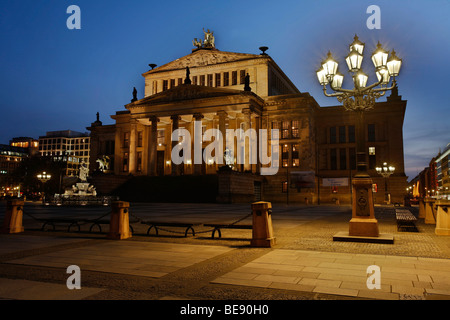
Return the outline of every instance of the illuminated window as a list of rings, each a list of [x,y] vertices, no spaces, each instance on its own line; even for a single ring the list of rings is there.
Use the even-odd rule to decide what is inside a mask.
[[[299,136],[299,121],[297,120],[293,120],[292,123],[292,138],[298,138]]]
[[[282,166],[284,167],[288,167],[289,165],[289,145],[285,144],[282,147]]]
[[[282,132],[281,138],[284,139],[288,139],[289,137],[290,121],[283,121],[282,124],[282,130],[281,134]]]
[[[369,147],[369,155],[375,155],[375,147]]]
[[[165,130],[163,129],[157,131],[157,142],[159,146],[164,145],[165,143]]]
[[[288,185],[287,181],[283,181],[282,184],[282,191],[283,193],[287,193],[288,189]]]
[[[292,166],[297,167],[298,167],[300,163],[299,162],[299,145],[297,144],[293,144],[292,147]]]

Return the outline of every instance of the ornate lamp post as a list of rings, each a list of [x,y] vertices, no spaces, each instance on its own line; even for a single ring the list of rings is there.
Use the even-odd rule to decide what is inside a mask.
[[[372,180],[367,172],[366,147],[364,124],[364,112],[374,108],[376,99],[382,96],[388,91],[396,88],[396,80],[402,63],[393,50],[389,58],[389,53],[383,49],[379,42],[371,57],[374,65],[378,81],[368,86],[367,85],[368,76],[361,69],[365,44],[355,35],[354,40],[349,47],[350,52],[345,59],[353,80],[354,89],[342,89],[344,75],[338,72],[338,62],[334,60],[330,52],[317,73],[318,80],[323,87],[324,95],[328,97],[336,97],[346,111],[352,111],[356,113],[356,140],[357,170],[352,181],[353,196],[352,211],[352,218],[349,231],[349,236],[372,236],[376,237],[379,235],[377,221],[374,216],[372,188]],[[327,84],[335,92],[327,94]],[[391,86],[389,86],[391,76],[393,78]]]
[[[388,187],[387,180],[394,172],[395,171],[395,167],[391,166],[387,166],[389,165],[385,162],[383,163],[383,167],[376,167],[376,169],[377,173],[378,173],[385,178],[385,200],[387,204],[390,204],[390,196],[388,191]]]
[[[46,173],[45,170],[44,172],[37,175],[37,177],[41,182],[43,185],[43,202],[45,205],[45,183],[51,179],[51,175]]]

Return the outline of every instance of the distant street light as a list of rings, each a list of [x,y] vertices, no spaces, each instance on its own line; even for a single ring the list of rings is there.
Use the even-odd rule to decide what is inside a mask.
[[[391,166],[387,166],[389,165],[385,162],[383,163],[383,167],[376,167],[376,169],[377,173],[378,173],[385,178],[385,200],[387,204],[390,204],[390,195],[388,191],[388,187],[387,180],[394,172],[395,171],[395,167]]]
[[[45,189],[44,187],[46,182],[50,180],[51,179],[51,175],[46,173],[45,170],[44,172],[37,175],[37,178],[40,180],[43,185],[43,192],[42,190],[43,196],[43,202],[45,205]]]

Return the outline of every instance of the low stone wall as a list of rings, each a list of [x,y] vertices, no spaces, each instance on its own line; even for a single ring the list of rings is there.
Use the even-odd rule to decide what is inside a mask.
[[[96,189],[98,195],[110,195],[111,193],[122,185],[132,177],[130,176],[121,176],[105,174],[100,174],[98,175],[93,175],[93,176],[90,182]]]
[[[231,171],[218,171],[219,183],[219,187],[217,199],[217,202],[222,203],[251,203],[257,200],[257,196],[255,193],[255,183],[261,183],[263,177],[250,173],[243,173],[229,170]],[[262,188],[260,192],[263,192]]]

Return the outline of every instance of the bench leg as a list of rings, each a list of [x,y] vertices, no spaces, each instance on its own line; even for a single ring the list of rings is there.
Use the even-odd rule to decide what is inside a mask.
[[[189,226],[189,227],[188,226],[185,232],[185,236],[186,238],[189,230],[190,229],[192,231],[192,235],[195,236],[195,232],[193,228]]]
[[[78,228],[78,232],[80,232],[80,225],[76,222],[74,222],[70,224],[68,228],[68,232],[70,232],[71,227],[74,225],[76,225]]]
[[[93,223],[90,228],[89,231],[90,232],[92,232],[92,230],[94,226],[98,226],[100,234],[102,231],[102,229],[100,224],[98,223]]]
[[[55,231],[55,225],[51,222],[45,222],[42,227],[41,230],[41,231],[45,231],[45,228],[47,225],[51,225],[53,227],[53,231]]]
[[[156,236],[158,236],[158,230],[156,226],[152,225],[151,224],[147,231],[147,235],[149,235],[152,228],[156,229],[155,230]]]
[[[221,238],[221,232],[220,228],[214,228],[213,232],[212,230],[212,234],[211,238],[214,239],[215,234],[216,230],[218,233],[218,237]]]

